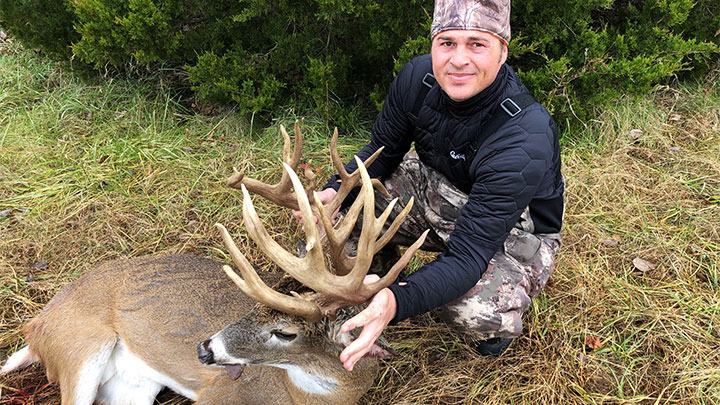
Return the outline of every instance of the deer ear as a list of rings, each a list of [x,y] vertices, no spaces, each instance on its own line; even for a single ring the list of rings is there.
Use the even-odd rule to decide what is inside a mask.
[[[398,354],[390,345],[384,337],[380,336],[372,346],[371,349],[362,357],[381,358],[391,358],[397,356]]]

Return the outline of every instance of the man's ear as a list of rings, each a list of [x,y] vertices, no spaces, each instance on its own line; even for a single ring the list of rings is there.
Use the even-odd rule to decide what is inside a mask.
[[[502,46],[501,53],[499,63],[501,65],[505,63],[507,59],[508,53],[508,48],[506,44],[501,41],[500,40],[501,48]]]

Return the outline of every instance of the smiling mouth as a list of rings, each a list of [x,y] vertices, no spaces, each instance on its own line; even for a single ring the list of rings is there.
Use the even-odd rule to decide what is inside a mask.
[[[447,74],[447,75],[451,80],[456,81],[464,81],[468,79],[474,75],[471,73],[459,73],[461,72],[452,73],[452,72]]]

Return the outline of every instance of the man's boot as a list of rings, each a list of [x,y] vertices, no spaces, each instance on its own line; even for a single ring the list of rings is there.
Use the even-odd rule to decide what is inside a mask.
[[[483,340],[475,342],[475,351],[482,356],[488,356],[499,357],[509,346],[513,340],[513,338],[500,338],[496,337],[491,339]]]

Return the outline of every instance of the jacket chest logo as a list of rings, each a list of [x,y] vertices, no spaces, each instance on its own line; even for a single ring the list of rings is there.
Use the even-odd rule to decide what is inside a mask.
[[[457,160],[466,160],[465,154],[459,154],[454,151],[450,151],[450,153],[449,153],[451,158]]]

